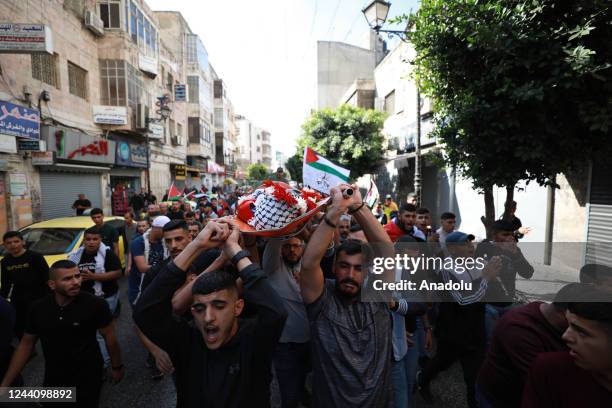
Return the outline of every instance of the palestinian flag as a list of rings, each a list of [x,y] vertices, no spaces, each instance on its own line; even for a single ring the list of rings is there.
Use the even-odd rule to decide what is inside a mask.
[[[177,201],[180,199],[181,195],[181,194],[177,188],[175,187],[174,183],[172,183],[168,192],[168,198],[167,196],[168,201]]]
[[[303,185],[323,193],[329,194],[331,188],[343,183],[349,183],[349,178],[350,170],[341,167],[336,165],[320,155],[308,147],[305,146],[303,168]]]
[[[370,187],[366,195],[365,201],[368,207],[371,209],[374,207],[379,199],[379,193],[376,185],[372,179],[370,181]]]

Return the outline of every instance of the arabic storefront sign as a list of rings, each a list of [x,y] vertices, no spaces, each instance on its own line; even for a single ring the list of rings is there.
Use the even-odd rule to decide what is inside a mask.
[[[105,164],[115,164],[116,142],[96,137],[76,131],[52,126],[43,126],[42,131],[43,139],[46,141],[48,150],[56,152],[56,157],[65,161],[83,162]]]
[[[33,152],[31,153],[32,161],[32,165],[35,166],[52,165],[55,163],[55,159],[54,152],[48,151],[44,152]]]
[[[40,116],[38,111],[0,100],[0,134],[31,139],[40,139]]]
[[[16,138],[12,136],[9,136],[0,134],[0,152],[9,153],[17,153],[17,149]]]
[[[175,84],[175,101],[178,102],[185,102],[187,99],[187,85],[185,84]]]
[[[116,164],[122,166],[131,167],[146,168],[147,162],[147,155],[146,147],[143,145],[134,144],[123,141],[118,141],[116,144]]]
[[[149,138],[154,139],[162,139],[164,136],[164,126],[157,124],[153,123],[149,123],[148,125],[149,133]]]
[[[0,53],[23,53],[44,52],[52,54],[53,50],[52,33],[49,27],[39,24],[24,24],[0,23]]]
[[[207,172],[211,174],[224,174],[225,172],[225,167],[211,161],[208,161]]]
[[[171,167],[173,173],[174,173],[176,181],[177,180],[185,180],[186,176],[186,165],[172,164]]]
[[[23,151],[45,151],[46,149],[46,144],[44,140],[18,140],[18,150]]]
[[[93,117],[94,123],[102,124],[117,125],[127,125],[127,108],[122,106],[106,106],[94,105],[92,109],[93,109]]]
[[[10,194],[13,196],[21,196],[26,195],[28,191],[28,187],[26,174],[22,173],[10,173],[9,178]]]

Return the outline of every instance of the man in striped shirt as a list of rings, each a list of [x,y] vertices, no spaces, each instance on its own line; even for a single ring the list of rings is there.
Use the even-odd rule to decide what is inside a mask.
[[[436,355],[427,364],[417,376],[420,395],[429,403],[433,402],[433,397],[429,389],[429,383],[442,371],[446,370],[457,361],[461,362],[467,389],[468,407],[476,407],[475,386],[478,371],[484,359],[485,349],[485,329],[484,325],[485,309],[485,304],[480,302],[484,296],[489,282],[495,279],[501,267],[501,258],[493,257],[481,269],[475,261],[473,267],[465,266],[465,262],[459,262],[459,259],[474,259],[475,250],[473,245],[474,235],[456,231],[449,234],[446,239],[448,258],[444,260],[443,265],[449,264],[450,257],[455,268],[439,270],[438,279],[445,283],[471,283],[471,289],[461,290],[450,290],[447,298],[440,303],[440,311],[436,326],[436,335],[438,342]]]

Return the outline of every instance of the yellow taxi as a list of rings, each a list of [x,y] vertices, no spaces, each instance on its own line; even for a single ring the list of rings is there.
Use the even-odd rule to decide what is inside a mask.
[[[49,267],[57,260],[67,259],[70,254],[74,252],[81,246],[83,239],[85,230],[93,226],[94,223],[89,216],[75,216],[67,217],[57,218],[32,224],[20,230],[26,243],[26,248],[30,249],[43,255]],[[125,267],[125,242],[124,221],[123,217],[113,216],[104,216],[105,223],[116,229],[119,234],[119,243],[120,259],[123,267]],[[3,246],[0,250],[0,260],[5,253]]]

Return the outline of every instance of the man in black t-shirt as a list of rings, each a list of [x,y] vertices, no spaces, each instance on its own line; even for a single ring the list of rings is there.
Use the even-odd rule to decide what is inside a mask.
[[[9,231],[3,235],[3,243],[7,253],[0,263],[1,272],[0,295],[9,300],[16,312],[16,319],[15,332],[18,337],[22,336],[28,309],[35,300],[45,296],[48,292],[47,283],[49,268],[43,256],[25,248],[25,242],[20,232],[16,231]]]
[[[119,242],[119,235],[117,230],[108,224],[104,223],[104,216],[103,211],[99,208],[95,208],[90,211],[90,216],[95,225],[98,229],[102,237],[102,241],[106,246],[110,247],[117,256],[120,254],[119,249],[118,240]]]
[[[82,290],[104,299],[107,303],[113,316],[116,311],[119,297],[117,280],[121,277],[121,264],[119,258],[115,255],[111,249],[101,243],[101,235],[97,227],[91,227],[85,231],[84,244],[74,253],[70,255],[69,259],[78,265],[82,280]],[[110,362],[110,357],[107,352],[102,336],[98,334],[98,341],[100,344],[100,349],[104,358],[105,366],[108,366]]]
[[[0,385],[4,387],[12,383],[25,366],[34,348],[36,341],[40,336],[45,362],[44,387],[76,387],[76,403],[70,403],[70,407],[97,408],[102,382],[102,360],[96,341],[96,330],[102,333],[111,356],[113,382],[119,382],[124,374],[120,350],[115,334],[111,315],[107,304],[103,300],[81,290],[82,277],[76,264],[66,259],[53,263],[50,273],[49,285],[54,293],[36,301],[29,312],[27,326],[23,337],[11,360],[10,366]]]
[[[90,209],[92,205],[91,204],[90,200],[86,198],[85,194],[79,194],[77,200],[73,203],[72,208],[76,210],[76,215],[79,216],[83,215],[83,213],[86,209]]]

